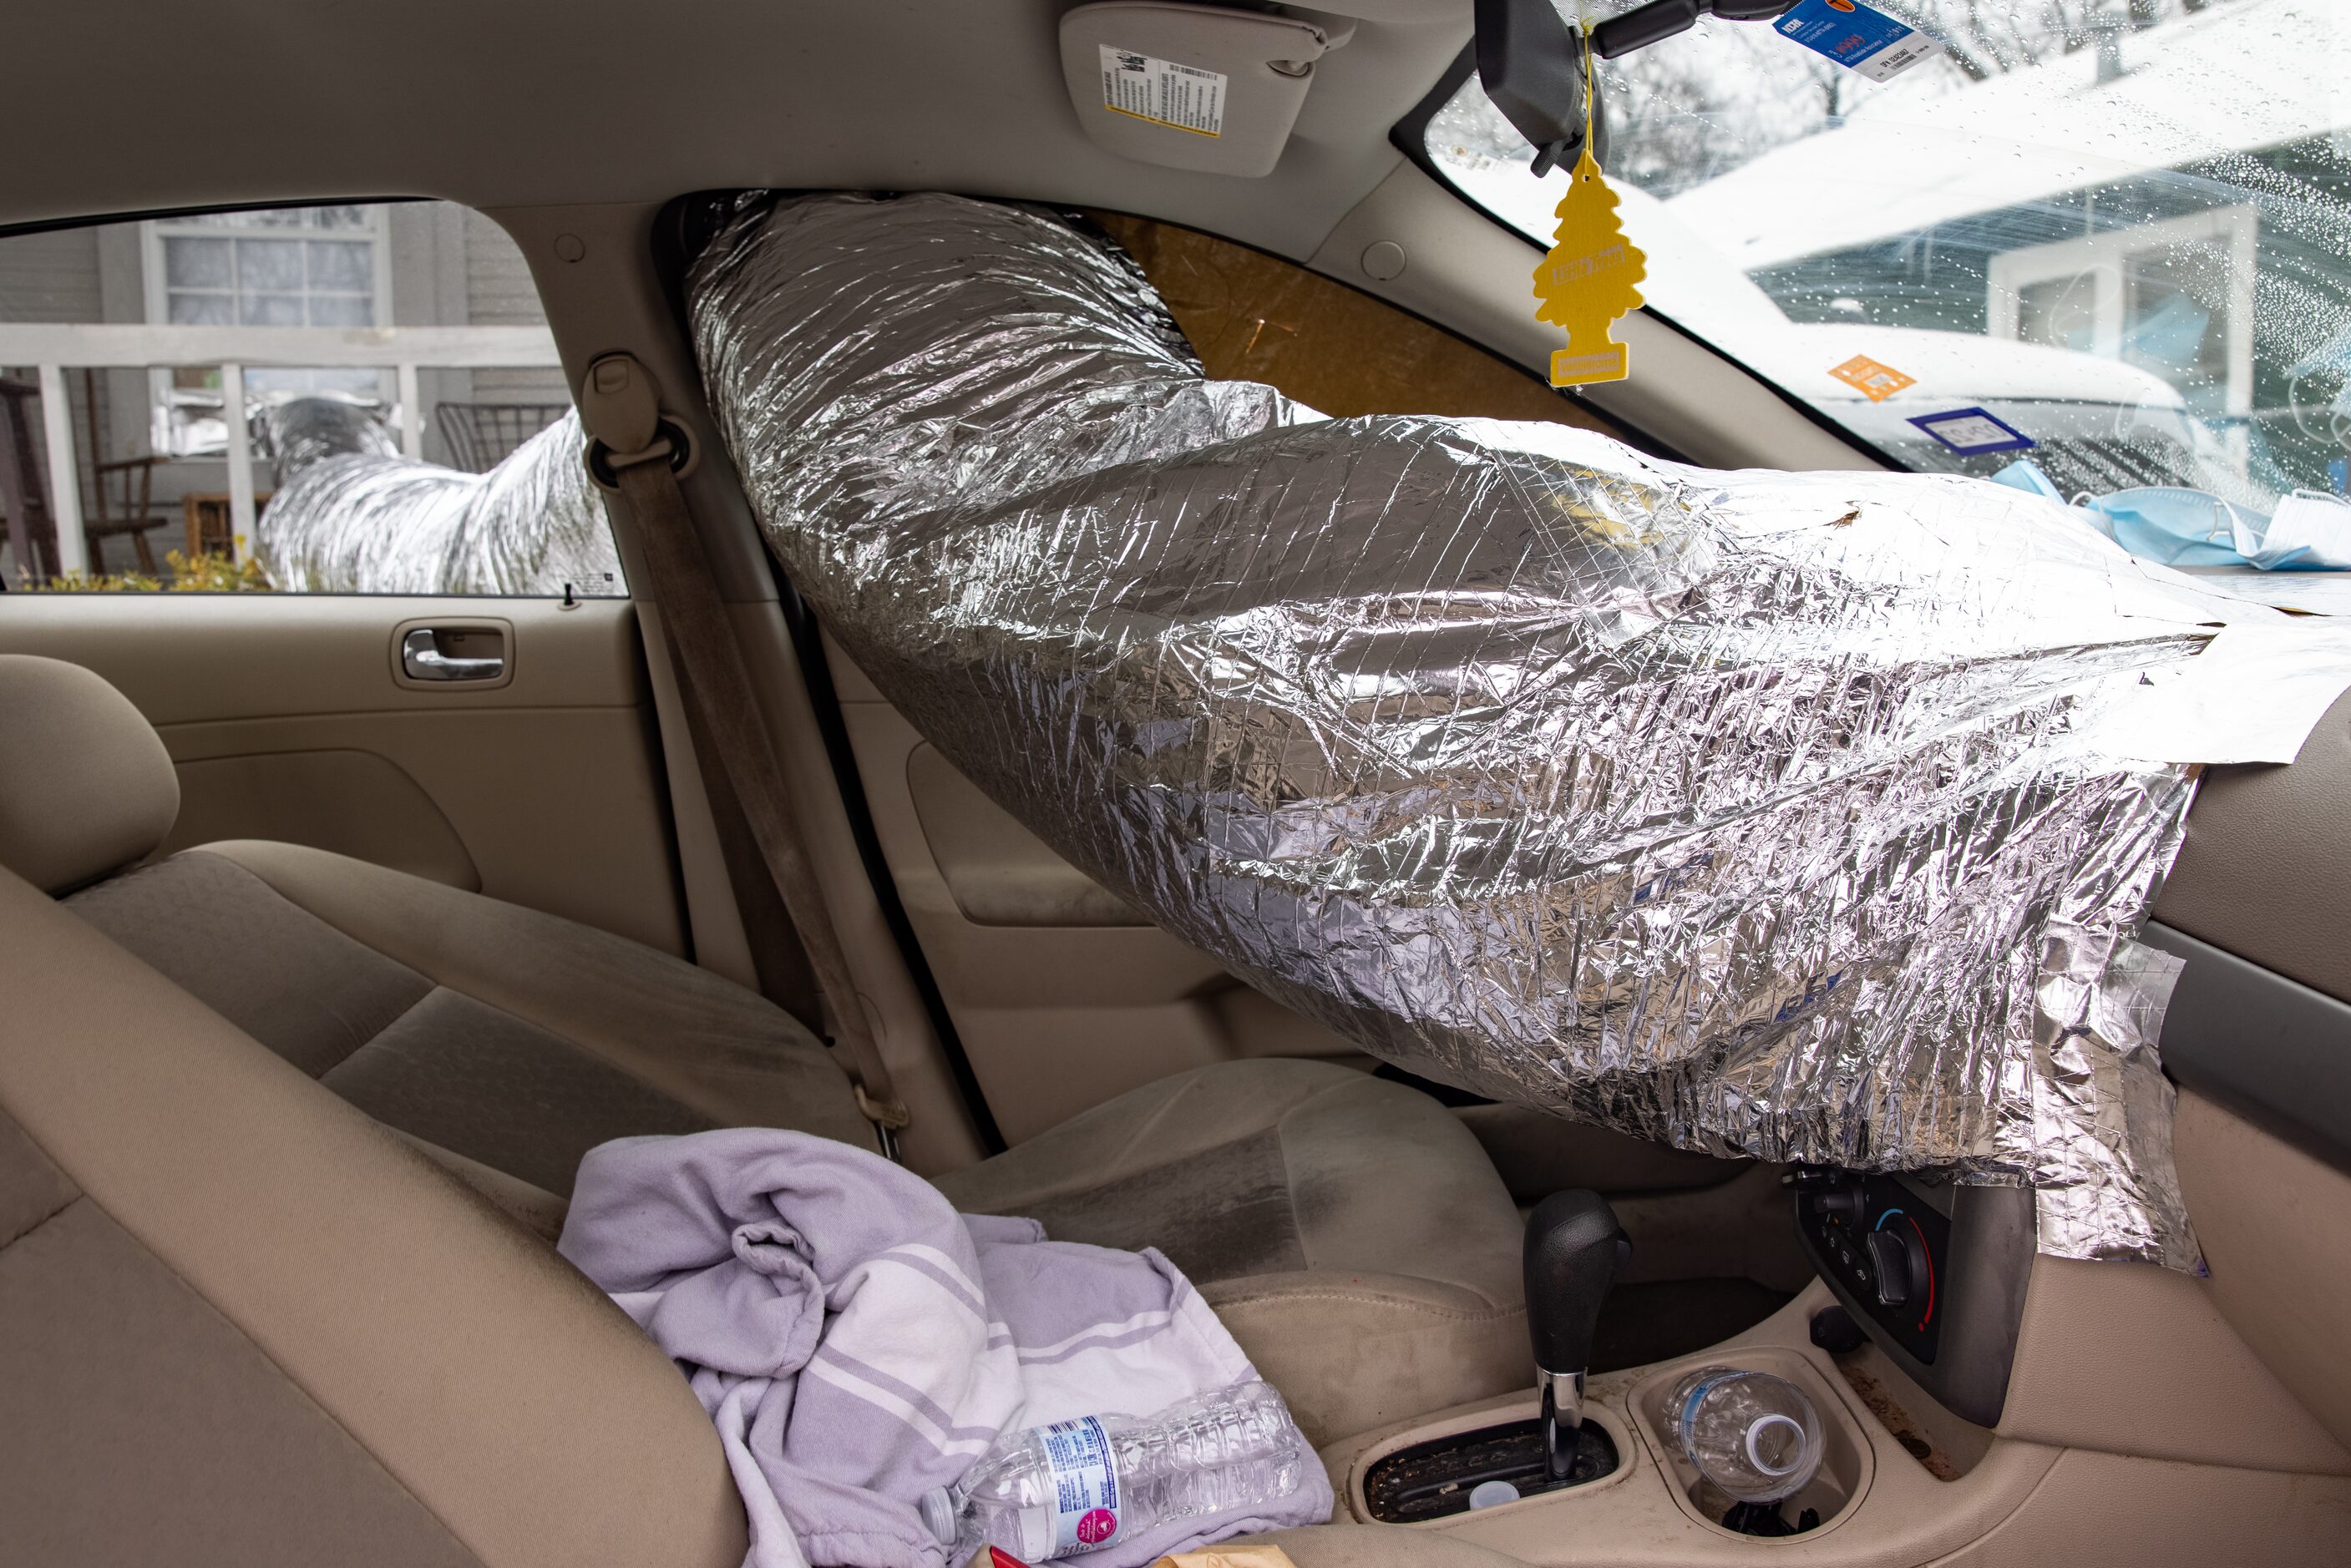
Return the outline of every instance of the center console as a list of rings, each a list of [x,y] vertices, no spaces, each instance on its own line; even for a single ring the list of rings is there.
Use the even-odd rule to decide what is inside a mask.
[[[2161,1269],[2034,1257],[2034,1203],[2030,1192],[1816,1168],[1789,1173],[1792,1217],[1818,1274],[1771,1316],[1696,1354],[1623,1370],[1590,1371],[1584,1355],[1585,1281],[1616,1277],[1625,1254],[1597,1198],[1537,1206],[1527,1241],[1536,1386],[1343,1438],[1322,1449],[1343,1528],[1423,1533],[1435,1563],[1458,1543],[1537,1568],[1637,1563],[1648,1568],[1733,1568],[1761,1563],[1909,1563],[1959,1560],[1999,1536],[2001,1561],[2159,1562],[2335,1560],[2351,1493],[2351,1456],[2229,1330],[2200,1282]],[[1795,1389],[1803,1402],[1747,1406],[1737,1428],[1753,1465],[1790,1481],[1773,1493],[1723,1463],[1720,1388],[1766,1378]],[[1774,1469],[1782,1408],[1818,1417],[1817,1468]],[[1452,1563],[1501,1568],[1491,1556],[1452,1554]]]
[[[1349,1511],[1366,1522],[1509,1535],[1538,1515],[1678,1536],[1703,1557],[1754,1537],[1817,1538],[1849,1522],[1874,1484],[1880,1440],[1935,1474],[1933,1444],[1903,1442],[1901,1413],[1851,1360],[1874,1339],[1885,1377],[1910,1380],[1913,1394],[1984,1428],[1996,1423],[2005,1401],[2034,1241],[2032,1197],[2023,1189],[1959,1188],[1902,1177],[1802,1167],[1788,1174],[1795,1225],[1821,1278],[1795,1304],[1733,1344],[1664,1365],[1586,1379],[1600,1303],[1630,1255],[1610,1205],[1592,1191],[1557,1192],[1535,1207],[1528,1220],[1524,1262],[1536,1396],[1395,1429],[1357,1451],[1342,1485]]]

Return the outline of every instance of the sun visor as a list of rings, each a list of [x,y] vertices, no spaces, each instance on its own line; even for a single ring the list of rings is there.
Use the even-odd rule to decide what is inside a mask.
[[[627,591],[601,503],[583,468],[584,436],[576,413],[569,411],[484,474],[455,470],[400,456],[376,421],[333,400],[304,397],[275,407],[262,416],[266,447],[277,456],[278,488],[256,520],[256,555],[277,590],[297,592],[524,595],[617,596]]]
[[[1093,141],[1122,156],[1161,166],[1248,177],[1264,176],[1275,168],[1312,81],[1318,59],[1353,36],[1353,20],[1155,0],[1104,0],[1067,11],[1059,26],[1064,76],[1081,124]]]
[[[2175,964],[2132,940],[2180,842],[2201,730],[2149,717],[2233,610],[2138,564],[2057,504],[1964,477],[1703,471],[1562,426],[1411,415],[1325,420],[1257,383],[1207,380],[1137,269],[1102,235],[1031,209],[923,195],[747,202],[692,268],[689,309],[710,403],[774,553],[858,664],[954,765],[1071,861],[1270,995],[1428,1078],[1690,1149],[2034,1186],[2044,1251],[2194,1266],[2198,1254],[2169,1161],[2170,1095],[2154,1045]],[[2167,740],[2158,761],[2108,738],[2116,712]]]

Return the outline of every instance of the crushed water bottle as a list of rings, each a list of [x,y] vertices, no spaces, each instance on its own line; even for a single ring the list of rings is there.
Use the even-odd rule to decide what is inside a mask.
[[[1007,1433],[955,1488],[933,1490],[918,1504],[925,1523],[958,1564],[990,1544],[1030,1563],[1091,1552],[1174,1521],[1211,1516],[1273,1501],[1298,1490],[1314,1459],[1275,1389],[1252,1380],[1179,1402],[1147,1418],[1090,1417]]]
[[[1679,1380],[1668,1398],[1667,1413],[1675,1436],[1694,1466],[1726,1494],[1741,1502],[1766,1503],[1788,1498],[1810,1481],[1823,1460],[1823,1429],[1811,1399],[1792,1382],[1764,1373],[1717,1366],[1693,1370]]]

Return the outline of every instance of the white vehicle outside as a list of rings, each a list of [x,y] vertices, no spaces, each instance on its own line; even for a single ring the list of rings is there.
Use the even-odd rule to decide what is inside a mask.
[[[2263,510],[2295,488],[2342,491],[2351,477],[2351,427],[2334,414],[2351,392],[2351,101],[2341,95],[2346,36],[2322,0],[2163,0],[2032,23],[1942,0],[1886,0],[1881,7],[1946,41],[1946,55],[1882,84],[1868,83],[1755,24],[1716,21],[1601,67],[1603,143],[1628,234],[1646,252],[1648,307],[1742,361],[1801,401],[1906,465],[1990,474],[2021,452],[1951,451],[1912,419],[1979,407],[2032,441],[2029,452],[2069,494],[2150,484],[2193,485]],[[1422,145],[1431,166],[1467,197],[1532,239],[1548,243],[1563,177],[1532,179],[1517,137],[1486,103],[1472,74],[1426,124]],[[1858,356],[1898,372],[1899,389],[1876,401],[1830,373]]]

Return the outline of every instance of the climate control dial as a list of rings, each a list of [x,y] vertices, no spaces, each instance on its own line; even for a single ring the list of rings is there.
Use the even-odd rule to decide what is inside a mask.
[[[1887,1307],[1905,1307],[1916,1303],[1924,1305],[1928,1292],[1930,1265],[1923,1245],[1907,1227],[1896,1226],[1876,1229],[1867,1233],[1866,1242],[1875,1279],[1875,1294],[1877,1304]]]

